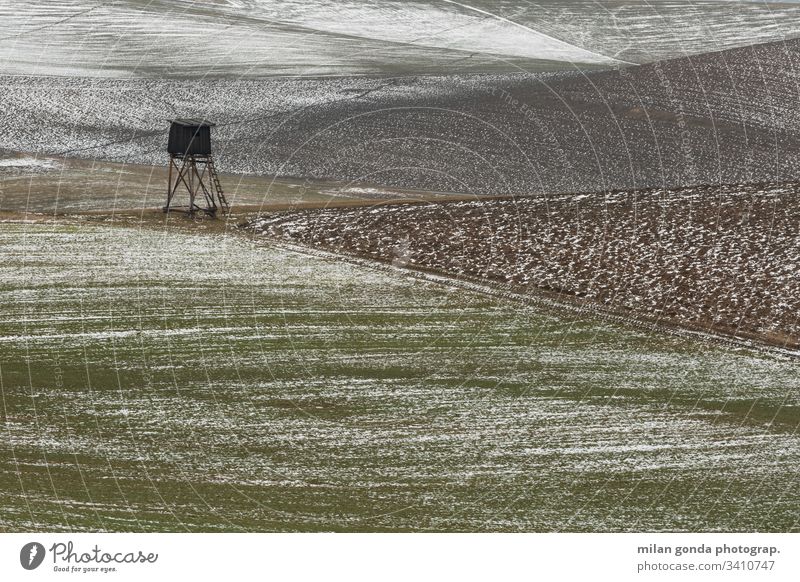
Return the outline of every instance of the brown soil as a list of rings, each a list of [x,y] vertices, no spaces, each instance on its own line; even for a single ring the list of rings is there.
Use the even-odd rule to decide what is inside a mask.
[[[789,348],[800,348],[800,208],[795,204],[800,186],[794,183],[701,187],[678,190],[621,191],[601,194],[403,205],[374,205],[368,208],[308,210],[282,213],[249,221],[255,231],[310,246],[458,276],[506,284],[521,291],[543,292],[588,303],[610,311],[694,329],[718,332]]]

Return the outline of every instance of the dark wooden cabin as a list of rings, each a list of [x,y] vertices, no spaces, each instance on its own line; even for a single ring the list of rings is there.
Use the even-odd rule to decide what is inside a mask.
[[[211,154],[211,139],[210,130],[215,124],[199,119],[174,119],[169,121],[171,122],[168,145],[168,153],[180,156],[188,155],[207,156]]]

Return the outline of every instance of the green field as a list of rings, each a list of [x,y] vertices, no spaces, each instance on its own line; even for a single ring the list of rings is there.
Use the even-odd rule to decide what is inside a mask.
[[[731,530],[796,531],[800,528],[798,369],[796,361],[617,327],[597,321],[555,314],[450,287],[270,246],[236,234],[200,235],[165,229],[119,228],[81,224],[8,222],[0,224],[0,372],[3,428],[0,443],[0,531],[57,530],[88,531],[530,531]]]

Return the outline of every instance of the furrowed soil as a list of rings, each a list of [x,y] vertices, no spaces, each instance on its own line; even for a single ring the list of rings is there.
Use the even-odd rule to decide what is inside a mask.
[[[800,186],[792,183],[689,188],[680,190],[622,191],[613,193],[402,205],[380,205],[369,208],[316,210],[265,215],[250,224],[256,232],[313,247],[461,277],[505,284],[517,292],[548,294],[639,318],[793,348],[800,346],[800,280],[800,214],[796,202]]]

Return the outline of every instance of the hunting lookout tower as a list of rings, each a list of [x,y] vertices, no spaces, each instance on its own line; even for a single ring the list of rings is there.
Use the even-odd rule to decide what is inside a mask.
[[[170,157],[167,198],[166,204],[163,209],[166,214],[172,210],[184,209],[192,217],[199,211],[213,217],[219,211],[228,212],[229,206],[225,198],[214,163],[211,148],[211,128],[215,124],[199,119],[173,119],[171,123],[168,145],[168,152]],[[188,205],[175,206],[175,195],[182,189],[188,191]],[[198,195],[202,195],[201,200],[205,200],[205,208],[198,205]]]

